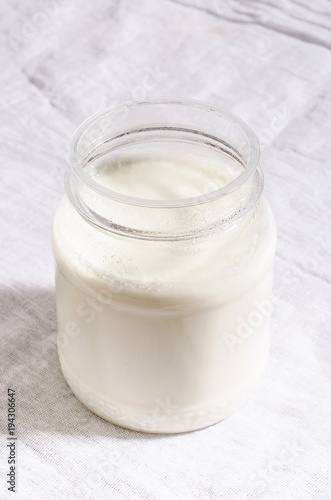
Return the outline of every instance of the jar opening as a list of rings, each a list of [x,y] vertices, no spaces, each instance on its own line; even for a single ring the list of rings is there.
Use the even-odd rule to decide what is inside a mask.
[[[93,189],[114,200],[137,206],[162,207],[191,206],[205,203],[227,195],[245,183],[257,168],[260,154],[258,141],[252,130],[241,120],[229,112],[198,101],[174,99],[160,99],[131,103],[115,108],[108,108],[90,117],[75,131],[70,148],[70,163],[76,174]],[[172,199],[152,199],[148,197],[139,197],[107,187],[104,182],[100,182],[100,170],[106,171],[104,164],[108,163],[111,169],[125,165],[126,161],[132,164],[134,152],[141,157],[145,156],[146,160],[155,167],[156,160],[169,159],[181,163],[189,162],[198,163],[205,157],[214,165],[207,183],[200,194]],[[141,110],[158,123],[139,123],[139,127],[135,127],[137,120],[134,114]],[[208,121],[215,121],[214,128],[210,122],[208,131],[202,126],[200,116],[208,112]],[[180,126],[183,118],[182,108],[189,111],[186,126]],[[190,176],[195,173],[193,164],[191,170],[187,169],[186,183],[190,184]],[[154,118],[150,108],[158,107]],[[188,118],[194,120],[187,127]],[[165,125],[162,121],[170,122],[172,126]],[[109,175],[108,186],[113,185]],[[226,180],[224,174],[230,170]],[[130,115],[133,121],[130,125]],[[154,175],[161,172],[153,172]]]
[[[69,160],[72,170],[67,176],[66,187],[69,199],[81,215],[96,225],[119,233],[146,234],[168,238],[175,234],[192,234],[240,216],[257,203],[262,190],[262,177],[258,168],[259,146],[256,136],[244,122],[227,111],[198,101],[168,98],[135,102],[101,111],[87,119],[75,132],[71,143]],[[136,207],[134,212],[128,207]]]

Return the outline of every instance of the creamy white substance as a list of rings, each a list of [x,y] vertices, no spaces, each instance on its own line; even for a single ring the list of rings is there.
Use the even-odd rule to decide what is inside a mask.
[[[212,424],[228,416],[245,402],[256,386],[265,366],[269,343],[267,330],[271,307],[270,299],[275,241],[275,227],[269,207],[263,198],[255,210],[224,231],[194,240],[172,241],[146,241],[115,235],[87,223],[65,199],[56,213],[53,231],[53,246],[57,267],[56,278],[60,360],[64,375],[78,398],[94,412],[105,419],[129,428],[154,432],[178,432],[196,429]],[[120,193],[150,199],[179,199],[204,194],[228,183],[240,174],[241,167],[227,157],[224,169],[214,162],[201,164],[170,158],[161,161],[140,161],[104,165],[95,170],[94,178],[102,185]],[[185,215],[193,219],[202,207],[186,207]],[[172,228],[180,227],[181,219],[173,209]],[[108,203],[105,199],[95,203]]]

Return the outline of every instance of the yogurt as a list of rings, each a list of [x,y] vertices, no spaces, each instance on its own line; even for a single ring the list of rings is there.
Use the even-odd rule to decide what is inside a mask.
[[[269,346],[268,326],[271,307],[270,299],[275,248],[275,225],[268,203],[261,197],[258,203],[245,214],[217,230],[182,239],[167,240],[131,238],[124,234],[110,232],[84,219],[65,197],[55,215],[53,230],[53,246],[56,263],[56,278],[59,358],[64,375],[76,396],[95,413],[106,420],[128,428],[150,432],[182,432],[201,428],[215,423],[230,415],[245,402],[256,387],[266,364]],[[100,162],[91,167],[89,175],[106,190],[146,200],[183,200],[208,194],[229,184],[240,176],[244,167],[228,155],[219,156],[218,160],[187,158],[169,155],[162,158],[128,155],[120,160]],[[164,226],[175,233],[181,230],[184,220],[191,220],[193,227],[200,227],[208,208],[205,203],[171,210],[170,215],[164,211]],[[114,208],[107,199],[92,192],[88,194],[91,207],[107,217],[114,217]],[[135,207],[131,206],[127,213],[116,213],[124,226],[134,215]],[[147,212],[142,223],[153,226],[155,213],[151,210]],[[163,212],[157,214],[159,226]]]

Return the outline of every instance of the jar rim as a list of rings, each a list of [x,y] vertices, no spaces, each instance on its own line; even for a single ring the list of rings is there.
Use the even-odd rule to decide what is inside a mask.
[[[257,137],[251,128],[241,119],[234,114],[221,107],[213,105],[203,101],[185,98],[161,97],[163,98],[152,98],[136,101],[128,101],[118,106],[109,106],[93,114],[81,123],[76,129],[72,137],[69,148],[69,163],[76,175],[91,188],[109,199],[119,202],[140,207],[157,208],[178,208],[205,204],[226,196],[243,185],[252,175],[258,168],[260,156],[260,147]],[[235,123],[247,138],[250,150],[250,157],[242,172],[233,180],[229,184],[208,193],[193,197],[179,199],[159,200],[140,198],[120,193],[110,189],[102,185],[86,173],[79,158],[78,149],[80,141],[84,133],[94,123],[111,113],[115,113],[124,108],[129,108],[142,107],[151,105],[181,105],[185,107],[195,108],[202,111],[212,112]]]

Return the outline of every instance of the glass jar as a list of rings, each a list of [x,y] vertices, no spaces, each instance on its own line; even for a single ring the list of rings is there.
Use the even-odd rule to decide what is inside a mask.
[[[58,327],[58,350],[63,374],[76,396],[91,410],[104,419],[127,428],[160,433],[191,431],[211,425],[230,415],[245,402],[256,387],[266,364],[269,346],[268,323],[271,310],[271,293],[276,234],[272,212],[262,195],[263,179],[259,166],[259,146],[256,137],[248,126],[229,112],[197,101],[173,99],[160,99],[133,103],[99,112],[84,122],[74,134],[70,148],[70,165],[65,182],[67,194],[56,212],[53,228],[53,248],[56,264],[56,284]]]

